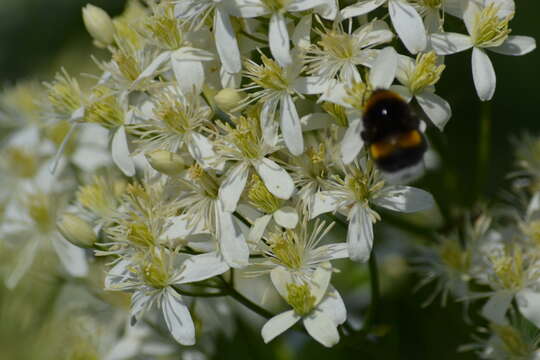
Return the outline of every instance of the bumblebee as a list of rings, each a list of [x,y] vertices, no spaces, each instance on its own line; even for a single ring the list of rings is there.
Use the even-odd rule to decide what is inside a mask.
[[[425,137],[419,129],[420,120],[405,100],[396,93],[388,90],[375,90],[365,103],[363,114],[363,121],[364,129],[361,134],[371,156],[381,170],[387,172],[396,172],[418,164],[422,160],[427,148],[427,142]]]

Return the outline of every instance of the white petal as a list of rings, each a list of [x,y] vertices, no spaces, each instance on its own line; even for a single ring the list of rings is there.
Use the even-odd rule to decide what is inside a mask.
[[[237,89],[239,88],[241,84],[242,74],[241,72],[237,73],[229,73],[222,67],[221,66],[220,73],[220,81],[223,89],[224,88],[230,88]]]
[[[312,252],[316,253],[324,254],[320,256],[326,256],[331,260],[349,258],[348,247],[346,243],[335,243],[333,244],[329,244],[320,246]]]
[[[419,104],[430,119],[439,130],[443,131],[446,124],[451,116],[451,109],[449,104],[444,99],[433,93],[426,91],[416,95],[416,98]]]
[[[302,125],[299,117],[291,95],[287,94],[281,98],[280,121],[281,132],[286,145],[292,155],[301,155],[304,151],[304,139],[302,133]]]
[[[146,78],[155,74],[156,70],[163,64],[170,59],[171,52],[169,51],[165,51],[159,55],[148,65],[146,69],[142,71],[132,85],[133,86],[142,80]]]
[[[330,191],[322,191],[315,194],[312,199],[310,218],[310,220],[324,213],[336,211],[339,204],[338,200],[334,197]]]
[[[501,291],[494,294],[486,303],[482,309],[482,315],[489,320],[499,324],[505,323],[505,317],[506,313],[510,306],[511,302],[513,298],[513,294],[505,291]]]
[[[210,160],[214,158],[216,155],[213,149],[213,144],[209,139],[202,135],[196,132],[192,132],[187,143],[188,150],[190,154],[203,168],[207,169],[212,167]]]
[[[396,51],[391,47],[386,47],[378,53],[370,72],[370,82],[374,89],[385,89],[389,88],[393,81],[397,72],[398,58]]]
[[[182,239],[190,235],[203,233],[205,232],[202,223],[198,223],[193,227],[188,227],[189,221],[185,215],[183,215],[174,217],[167,219],[170,224],[164,232],[160,234],[159,241],[165,241],[177,239]]]
[[[251,0],[236,0],[234,1],[237,6],[233,8],[237,11],[232,11],[231,13],[236,16],[240,17],[249,18],[257,17],[267,15],[269,14],[269,10],[262,3]]]
[[[69,141],[75,133],[81,123],[76,122],[71,125],[69,130],[62,141],[49,168],[49,171],[54,174],[57,169],[61,159],[64,152],[65,147]],[[82,107],[73,113],[78,112],[81,108],[83,117],[84,115],[84,108]],[[75,115],[72,115],[72,119],[73,117]]]
[[[525,318],[531,322],[536,325],[536,327],[540,328],[540,293],[533,291],[529,289],[524,289],[517,294],[517,302],[520,312]]]
[[[311,43],[310,36],[312,25],[312,16],[313,15],[309,14],[302,17],[299,22],[294,31],[292,37],[292,41],[295,46],[302,48],[308,48]]]
[[[319,103],[325,101],[331,102],[342,106],[350,109],[352,105],[344,101],[348,97],[347,90],[348,84],[342,83],[337,83],[336,81],[332,81],[328,86],[324,93],[320,96],[318,101]]]
[[[473,78],[476,90],[480,100],[485,101],[491,100],[494,94],[496,86],[496,75],[491,61],[484,50],[478,48],[474,48],[472,54],[472,66]]]
[[[385,195],[374,200],[374,203],[387,209],[407,213],[422,211],[430,209],[435,206],[435,202],[431,194],[423,190],[417,188],[406,186],[395,186],[394,188],[386,192]]]
[[[293,0],[286,7],[287,11],[296,12],[305,11],[311,9],[315,7],[324,5],[329,1],[327,0]]]
[[[86,259],[84,250],[72,244],[60,236],[56,236],[52,241],[53,246],[61,262],[65,268],[72,276],[77,277],[83,277],[87,275],[88,271],[88,265]]]
[[[348,164],[352,162],[357,156],[363,147],[364,142],[361,136],[363,129],[363,123],[360,114],[354,121],[349,123],[349,126],[346,131],[343,137],[341,144],[341,154],[344,164]]]
[[[332,319],[331,319],[323,313],[319,312],[314,312],[309,316],[304,318],[303,323],[308,333],[317,341],[326,347],[331,347],[335,345],[339,342],[340,337],[335,324]]]
[[[281,167],[273,161],[267,158],[263,158],[254,164],[255,168],[265,185],[272,194],[281,199],[289,199],[292,195],[295,189],[294,183],[290,175]]]
[[[216,215],[216,219],[218,227],[218,238],[220,245],[220,249],[223,256],[228,265],[234,268],[240,268],[248,265],[249,259],[249,249],[242,233],[240,229],[236,223],[232,214],[224,210],[220,201],[215,201]]]
[[[265,343],[269,342],[279,335],[287,330],[300,320],[300,316],[297,315],[294,310],[290,310],[275,316],[266,322],[261,331],[261,334]]]
[[[528,54],[536,48],[536,41],[534,38],[526,36],[509,36],[505,42],[501,45],[497,47],[492,47],[488,49],[501,54],[507,55],[518,56]]]
[[[118,290],[126,288],[124,283],[128,283],[133,275],[131,271],[130,272],[131,263],[129,260],[123,259],[116,263],[108,272],[105,278],[104,284],[105,290]]]
[[[218,7],[216,7],[214,23],[215,27],[215,37],[216,47],[225,70],[230,73],[236,73],[240,72],[242,67],[240,53],[237,40],[235,34],[235,32],[230,21],[229,15]]]
[[[473,47],[471,38],[469,36],[457,33],[446,32],[444,33],[435,33],[430,36],[430,45],[433,50],[439,55],[448,55],[464,51]]]
[[[300,77],[295,80],[294,85],[294,89],[300,93],[309,95],[314,94],[319,94],[325,92],[329,88],[330,84],[327,80],[321,77],[317,76],[309,76],[307,77]]]
[[[40,240],[36,241],[32,239],[24,247],[21,252],[18,256],[16,264],[13,270],[9,274],[5,280],[5,284],[8,289],[14,289],[17,285],[21,279],[26,273],[29,269],[33,263],[35,257],[39,246],[39,241]]]
[[[398,94],[409,104],[413,97],[413,95],[410,90],[406,87],[401,85],[392,85],[390,88],[391,91],[393,91]]]
[[[239,200],[245,187],[249,173],[249,168],[245,162],[240,162],[228,171],[225,179],[222,183],[219,190],[219,198],[223,205],[225,211],[231,212],[235,211]]]
[[[225,272],[229,269],[229,267],[220,254],[215,252],[193,256],[189,258],[182,264],[182,268],[179,280],[173,284],[183,284],[205,280]]]
[[[197,94],[201,92],[204,84],[204,67],[200,60],[188,60],[181,58],[177,51],[172,54],[171,59],[172,68],[176,78],[179,87],[184,94],[196,93]]]
[[[142,290],[139,290],[134,292],[131,298],[131,302],[130,315],[131,319],[130,322],[132,326],[136,324],[143,316],[146,311],[152,304],[155,297],[151,295],[148,295],[146,291]]]
[[[127,138],[124,126],[120,126],[116,131],[113,136],[111,147],[112,157],[114,162],[125,175],[129,177],[133,176],[135,173],[135,166],[128,147]]]
[[[351,260],[361,262],[366,262],[369,258],[371,253],[373,241],[373,225],[366,209],[362,205],[358,204],[352,208],[351,213],[347,236],[347,243]]]
[[[276,266],[271,270],[270,275],[270,279],[276,290],[284,300],[287,300],[288,296],[287,284],[295,283],[294,279],[291,273],[280,266]]]
[[[258,243],[263,236],[265,231],[268,224],[272,219],[272,215],[264,215],[254,221],[248,235],[248,242],[253,243]]]
[[[397,33],[407,49],[413,54],[415,54],[425,49],[427,44],[427,40],[426,31],[421,17],[413,6],[401,0],[389,0],[388,4],[390,17]]]
[[[269,42],[270,50],[273,56],[280,65],[284,66],[288,65],[292,63],[292,59],[290,53],[289,40],[289,36],[288,31],[286,25],[286,21],[282,13],[275,13],[270,17],[269,32]]]
[[[281,208],[274,212],[273,217],[277,224],[285,228],[291,229],[295,228],[298,223],[299,218],[297,211],[293,208],[289,206],[286,206]]]
[[[311,274],[310,281],[308,283],[311,293],[311,295],[315,297],[315,307],[319,304],[324,297],[330,285],[330,280],[333,272],[330,263],[326,262],[328,263],[323,263],[318,266],[313,274]]]
[[[330,289],[327,293],[325,297],[322,301],[318,306],[318,310],[322,311],[325,315],[329,317],[334,321],[335,325],[343,324],[346,320],[347,316],[346,308],[344,303],[338,291],[331,286],[330,285]]]
[[[176,293],[172,288],[168,287],[162,297],[161,307],[162,307],[164,317],[168,328],[171,334],[176,341],[183,345],[195,345],[195,327],[188,308],[183,302],[181,296]]]
[[[264,103],[262,107],[260,116],[261,124],[261,130],[262,128],[264,142],[272,146],[275,146],[278,140],[278,122],[275,121],[275,114],[277,109],[278,101],[276,100],[271,100]]]
[[[341,18],[346,19],[366,14],[374,10],[379,7],[387,1],[385,0],[368,0],[366,1],[359,1],[354,4],[347,7],[341,10]]]

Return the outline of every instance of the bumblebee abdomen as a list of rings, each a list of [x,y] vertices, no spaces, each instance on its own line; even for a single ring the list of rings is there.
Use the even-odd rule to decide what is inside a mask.
[[[427,149],[427,143],[422,133],[418,130],[413,130],[400,134],[396,135],[380,141],[371,143],[369,149],[370,154],[381,170],[389,172],[394,172],[414,165],[418,163],[422,160],[424,154]]]

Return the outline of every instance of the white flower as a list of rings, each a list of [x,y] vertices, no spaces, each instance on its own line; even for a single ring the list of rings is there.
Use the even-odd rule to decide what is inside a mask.
[[[228,171],[219,189],[219,196],[225,210],[230,212],[234,211],[246,185],[251,167],[255,170],[271,193],[281,199],[290,199],[295,189],[293,181],[289,174],[275,162],[266,157],[270,153],[275,152],[278,148],[269,145],[264,142],[259,126],[258,119],[241,117],[237,119],[234,128],[227,124],[221,126],[227,133],[221,142],[216,145],[218,151],[224,160],[232,160],[237,161]]]
[[[234,0],[238,8],[239,16],[246,18],[256,17],[270,15],[269,33],[268,34],[270,50],[273,56],[281,66],[285,66],[289,65],[294,61],[290,53],[289,44],[290,40],[285,17],[286,12],[297,12],[306,11],[324,5],[330,4],[329,0]]]
[[[313,230],[308,229],[308,222],[304,221],[294,229],[276,230],[268,234],[264,240],[258,239],[256,247],[264,255],[265,259],[261,261],[253,262],[253,270],[250,272],[254,275],[258,275],[270,272],[271,276],[276,271],[289,273],[296,278],[308,281],[312,278],[314,271],[321,267],[331,271],[331,266],[330,261],[348,257],[347,247],[345,243],[336,243],[320,245],[321,242],[332,228],[333,224],[328,226],[323,222],[315,221]],[[254,228],[258,225],[254,223]],[[264,230],[260,235],[264,235]]]
[[[227,264],[215,253],[209,253],[188,257],[162,249],[153,248],[151,252],[128,258],[123,258],[108,272],[105,282],[105,289],[116,291],[133,291],[131,309],[131,321],[132,325],[138,321],[150,307],[156,304],[163,314],[168,329],[175,340],[184,345],[193,345],[195,341],[195,327],[188,307],[179,291],[175,286],[187,284],[204,280],[223,273],[228,270]]]
[[[4,222],[1,230],[2,236],[25,241],[16,264],[6,279],[6,286],[13,289],[29,269],[42,249],[52,246],[61,263],[71,276],[78,277],[83,277],[87,275],[88,269],[84,251],[64,239],[56,229],[56,217],[65,202],[60,193],[49,189],[42,189],[37,188],[30,193],[25,194],[22,203],[11,202],[6,210]],[[52,177],[45,168],[48,176]]]
[[[362,80],[360,73],[357,68],[358,65],[371,66],[377,54],[376,50],[371,48],[392,40],[393,34],[384,21],[375,20],[357,29],[353,33],[345,32],[341,26],[338,26],[318,32],[321,38],[317,43],[310,46],[305,57],[308,67],[308,71],[313,78],[319,78],[314,82],[319,83],[326,82],[337,77],[340,82],[349,83]]]
[[[389,14],[393,25],[398,35],[410,53],[415,54],[424,50],[427,44],[427,40],[426,31],[421,17],[412,5],[403,0],[366,0],[360,1],[341,10],[341,17],[345,19],[366,14],[387,3]]]
[[[249,250],[243,234],[236,221],[234,215],[230,212],[225,210],[223,203],[218,196],[220,184],[216,178],[208,171],[204,171],[199,165],[194,165],[189,168],[184,176],[174,180],[179,184],[177,190],[181,190],[178,200],[178,205],[187,218],[189,227],[194,228],[202,225],[203,229],[215,235],[219,243],[219,248],[225,259],[230,266],[236,268],[240,268],[248,265],[249,255]]]
[[[331,347],[339,342],[339,335],[337,327],[346,321],[346,309],[340,295],[329,283],[332,271],[319,267],[313,274],[309,282],[296,278],[287,272],[276,269],[272,274],[272,281],[279,293],[293,309],[277,315],[266,322],[261,332],[266,344],[301,320],[310,336],[326,347]]]
[[[169,87],[154,96],[152,101],[145,103],[140,112],[139,121],[128,126],[129,132],[138,137],[135,141],[139,146],[137,150],[147,153],[158,149],[173,152],[179,151],[186,147],[190,155],[194,159],[204,168],[212,168],[210,161],[216,156],[212,143],[202,132],[206,126],[210,124],[211,110],[202,100],[198,93],[189,92],[185,94],[177,87]]]
[[[263,103],[260,116],[261,128],[265,142],[275,146],[278,140],[275,114],[279,110],[281,132],[285,143],[289,151],[294,155],[300,155],[304,150],[302,130],[299,116],[292,95],[300,96],[304,93],[313,93],[309,89],[310,84],[303,78],[299,76],[303,66],[302,62],[298,61],[284,67],[272,60],[261,54],[262,66],[251,60],[247,60],[245,74],[253,82],[244,90],[257,90],[250,94],[252,101],[258,101]]]
[[[430,52],[417,55],[416,62],[408,57],[400,56],[396,76],[398,81],[405,86],[395,86],[391,88],[395,90],[409,102],[413,96],[420,106],[428,116],[433,123],[442,131],[445,125],[451,116],[451,109],[449,104],[439,96],[434,93],[434,86],[439,80],[445,65],[438,64],[438,59],[434,52]]]
[[[357,261],[367,261],[370,256],[373,240],[373,224],[381,217],[370,207],[376,205],[394,211],[408,213],[426,210],[434,206],[434,200],[430,194],[422,190],[407,186],[387,186],[381,178],[370,162],[365,171],[360,167],[347,167],[345,179],[338,178],[329,186],[331,190],[322,191],[315,195],[310,216],[313,218],[323,213],[334,211],[339,211],[348,216],[349,223],[347,237],[347,241],[350,259]]]
[[[462,17],[463,9],[465,2],[469,0],[411,0],[412,5],[423,18],[426,29],[428,33],[438,32],[442,30],[444,23],[444,12],[457,17]]]
[[[214,11],[213,28],[217,52],[222,63],[225,71],[232,74],[240,72],[242,67],[239,47],[235,32],[231,23],[229,14],[230,8],[233,4],[229,1],[217,0],[176,0],[175,13],[177,18],[184,20],[189,23],[191,27],[198,28],[203,25],[206,17],[210,16],[211,12]]]
[[[510,36],[509,22],[512,18],[514,13],[507,8],[509,1],[497,0],[483,0],[483,7],[473,1],[469,2],[463,16],[469,35],[465,35],[457,33],[437,33],[431,35],[430,42],[433,49],[440,55],[447,55],[460,52],[472,48],[472,69],[474,82],[478,96],[483,101],[488,101],[493,97],[496,86],[496,75],[492,64],[487,54],[486,50],[506,55],[524,55],[532,51],[537,47],[534,38],[523,36]]]

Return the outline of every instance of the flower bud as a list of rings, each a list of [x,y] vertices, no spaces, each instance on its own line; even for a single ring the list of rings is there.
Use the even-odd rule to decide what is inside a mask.
[[[97,43],[100,46],[107,46],[113,42],[115,30],[113,23],[109,15],[102,9],[91,4],[87,4],[82,10],[83,20],[87,30]]]
[[[157,150],[150,153],[146,154],[146,157],[151,166],[157,171],[166,175],[172,176],[177,175],[185,168],[185,163],[182,157],[178,154],[163,150]]]
[[[214,98],[215,104],[222,110],[227,112],[232,110],[240,104],[244,97],[241,92],[235,89],[231,88],[224,88],[217,93]]]
[[[92,247],[97,240],[96,235],[91,226],[85,221],[79,217],[74,214],[66,213],[61,218],[58,222],[57,227],[59,231],[63,236],[67,240],[73,244],[79,247]]]

